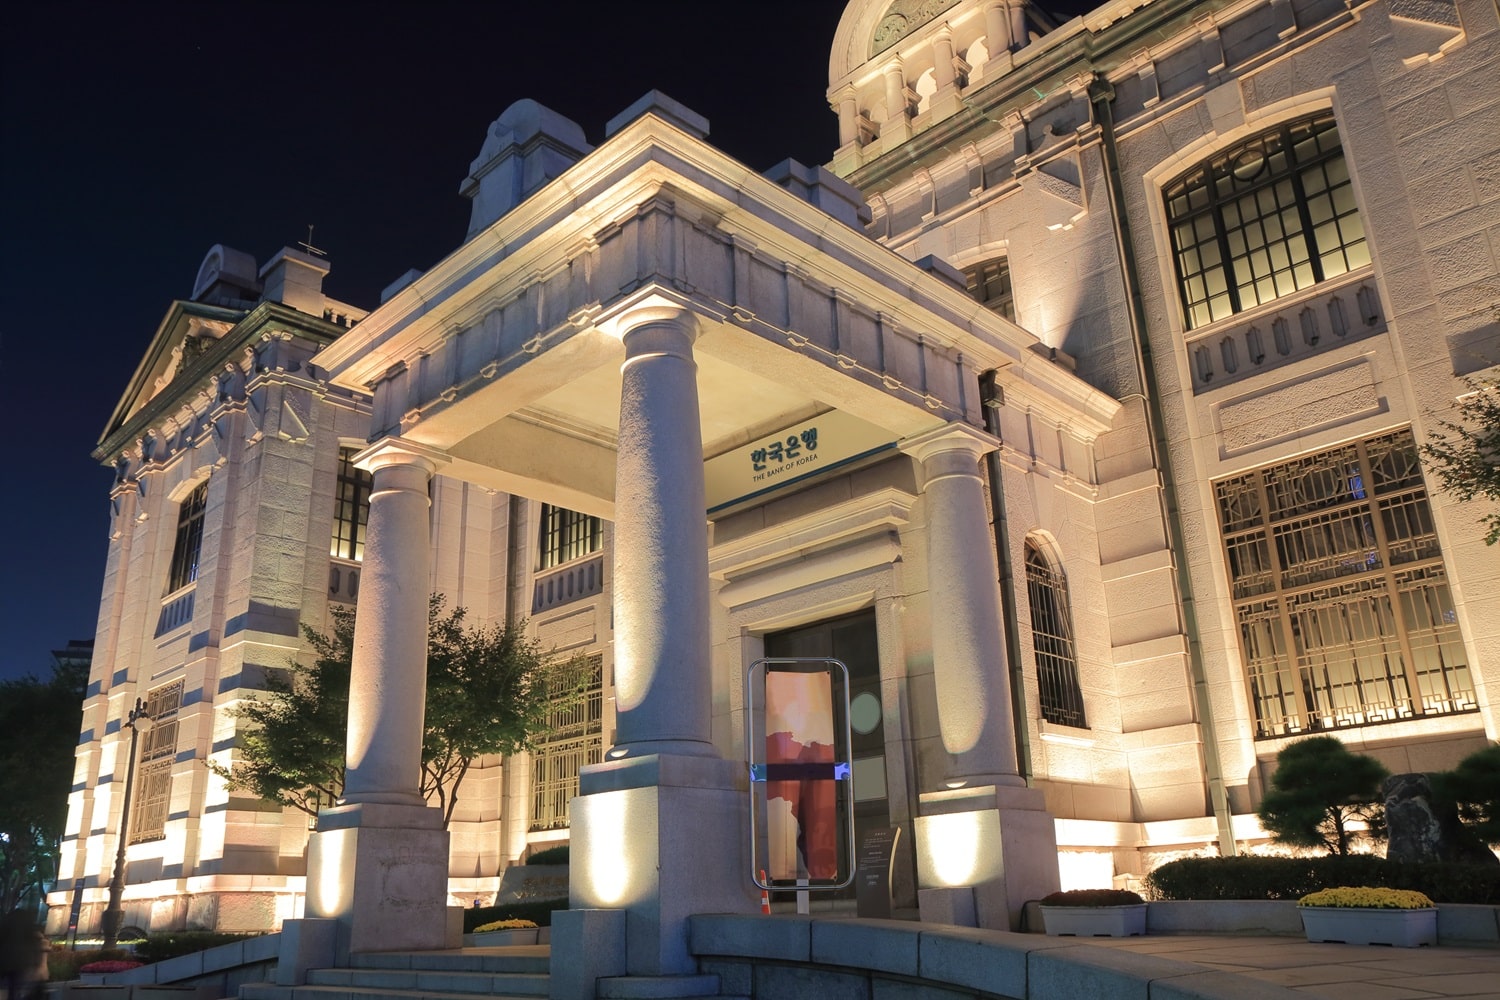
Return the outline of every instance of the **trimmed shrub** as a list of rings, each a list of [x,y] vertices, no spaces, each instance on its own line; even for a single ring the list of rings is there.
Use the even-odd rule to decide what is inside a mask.
[[[1323,889],[1352,886],[1416,890],[1441,903],[1500,904],[1500,867],[1446,863],[1434,864],[1395,862],[1369,855],[1294,858],[1275,857],[1183,858],[1160,866],[1145,878],[1152,898],[1171,900],[1259,900],[1298,899]]]
[[[1134,905],[1142,904],[1145,900],[1138,894],[1129,890],[1107,889],[1083,889],[1053,892],[1039,901],[1041,906],[1068,907],[1100,907]]]
[[[203,931],[183,931],[151,934],[143,941],[135,945],[133,951],[136,959],[148,964],[162,961],[226,944],[260,936],[256,934],[210,932]]]
[[[535,852],[526,859],[525,864],[530,865],[548,866],[559,865],[568,865],[570,856],[570,845],[565,843]]]
[[[464,910],[464,933],[473,933],[478,926],[502,920],[528,920],[540,927],[550,926],[552,911],[568,909],[567,899],[549,901],[520,903],[512,903],[501,906],[469,908]]]

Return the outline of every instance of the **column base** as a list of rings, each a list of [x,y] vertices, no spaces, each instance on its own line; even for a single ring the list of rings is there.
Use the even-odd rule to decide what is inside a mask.
[[[570,909],[625,910],[627,975],[670,975],[696,972],[696,963],[688,948],[687,918],[694,913],[757,913],[758,901],[748,869],[748,778],[743,764],[714,757],[650,756],[628,758],[585,767],[580,780],[581,795],[571,802]],[[553,933],[554,955],[576,945]]]
[[[1026,902],[1046,895],[1060,888],[1054,818],[1047,812],[1040,789],[990,785],[921,794],[918,802],[922,814],[915,819],[919,890],[972,887],[974,915],[979,927],[1016,931]],[[944,907],[932,906],[935,917]]]
[[[306,916],[335,919],[338,924],[336,951],[341,959],[351,953],[452,948],[461,946],[461,929],[455,940],[449,923],[447,897],[449,838],[438,809],[420,806],[363,803],[334,807],[319,814],[319,830],[309,837]]]

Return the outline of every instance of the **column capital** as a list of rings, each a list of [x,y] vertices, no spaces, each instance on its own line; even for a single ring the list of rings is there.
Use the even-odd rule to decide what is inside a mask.
[[[395,437],[386,437],[371,444],[354,456],[353,463],[356,467],[372,472],[391,466],[416,466],[430,476],[450,462],[452,458],[445,452],[414,441]]]
[[[952,422],[906,438],[898,443],[899,450],[923,462],[940,455],[956,452],[966,453],[976,461],[985,454],[999,449],[1001,442],[993,436],[966,423]]]

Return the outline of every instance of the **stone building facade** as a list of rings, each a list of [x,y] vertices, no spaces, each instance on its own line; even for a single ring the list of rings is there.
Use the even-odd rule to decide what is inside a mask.
[[[573,826],[575,903],[648,912],[660,941],[644,972],[679,960],[676,905],[739,903],[748,861],[702,855],[703,829],[672,832],[686,810],[722,839],[741,831],[732,764],[745,756],[744,678],[762,655],[840,655],[864,709],[853,756],[857,825],[902,827],[897,901],[992,924],[1035,893],[1019,872],[1055,845],[1065,885],[1104,884],[1181,852],[1251,850],[1264,840],[1252,814],[1276,752],[1291,738],[1329,731],[1396,770],[1435,770],[1498,738],[1500,560],[1482,543],[1484,507],[1455,505],[1423,469],[1418,447],[1500,361],[1500,12],[1491,0],[1118,0],[1063,24],[1021,0],[853,0],[833,42],[828,97],[841,137],[827,170],[786,163],[759,177],[707,143],[708,122],[660,94],[611,121],[597,149],[561,116],[522,101],[497,119],[463,189],[474,205],[464,246],[365,315],[315,298],[322,263],[286,250],[261,273],[242,260],[170,314],[97,455],[117,465],[110,555],[63,877],[101,902],[118,811],[119,718],[182,679],[163,839],[130,847],[130,898],[156,923],[226,927],[293,916],[307,888],[303,818],[227,797],[201,760],[233,757],[228,713],[255,675],[295,654],[297,629],[359,573],[396,637],[411,613],[373,573],[418,574],[483,618],[530,616],[545,644],[596,656],[599,700],[535,761],[490,762],[449,834],[448,894],[457,903],[492,892],[500,868]],[[391,746],[319,824],[326,844],[425,829],[418,814],[381,820],[375,806],[417,809],[399,776],[411,709],[372,696],[353,710],[351,761]],[[359,564],[324,556],[343,447],[395,498],[379,521],[387,546]],[[193,589],[162,589],[185,512],[201,506],[202,560]],[[670,847],[694,889],[630,880]],[[622,814],[638,818],[650,841],[600,846]],[[314,866],[339,873],[358,895],[357,867],[327,845]],[[308,911],[347,918],[355,897],[312,902]],[[265,889],[252,918],[230,917],[246,889]],[[402,673],[380,656],[355,665],[368,679]]]

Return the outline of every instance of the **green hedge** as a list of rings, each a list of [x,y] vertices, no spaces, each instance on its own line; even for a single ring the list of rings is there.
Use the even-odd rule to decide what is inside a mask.
[[[1441,863],[1424,864],[1388,861],[1373,855],[1294,858],[1271,857],[1185,858],[1162,865],[1147,876],[1145,881],[1153,898],[1171,900],[1297,899],[1313,891],[1344,886],[1363,886],[1418,890],[1440,903],[1500,904],[1500,866]]]
[[[550,866],[568,865],[570,856],[570,845],[565,843],[535,852],[526,859],[525,865]]]
[[[132,948],[135,959],[148,964],[158,962],[258,936],[253,933],[226,933],[203,931],[152,933],[145,939]]]
[[[475,927],[495,921],[510,919],[520,919],[531,920],[540,927],[550,926],[553,910],[568,909],[568,901],[564,899],[550,901],[514,903],[499,906],[466,908],[464,912],[464,933],[472,933]]]

